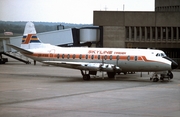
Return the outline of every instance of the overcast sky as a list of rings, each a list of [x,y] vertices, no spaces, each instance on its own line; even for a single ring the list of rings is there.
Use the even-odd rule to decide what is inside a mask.
[[[103,10],[112,11],[123,11],[123,4],[124,6],[124,11],[154,11],[154,0],[0,0],[0,20],[7,21],[32,21],[63,22],[69,23],[88,24],[92,24],[93,22],[93,12],[94,10],[98,10],[105,11]]]

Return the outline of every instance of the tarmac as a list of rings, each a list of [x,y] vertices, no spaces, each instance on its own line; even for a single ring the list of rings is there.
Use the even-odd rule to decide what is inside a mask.
[[[14,60],[10,60],[10,62],[0,66],[0,117],[180,117],[180,70],[173,70],[174,78],[168,82],[168,80],[157,82],[152,82],[149,80],[152,73],[143,73],[141,78],[141,73],[129,74],[126,75],[122,74],[116,76],[116,79],[108,79],[105,74],[105,80],[101,78],[102,74],[101,72],[96,76],[90,76],[93,77],[90,81],[83,81],[81,74],[79,70],[67,69],[58,67],[42,65],[40,62],[35,65],[31,64],[27,65]]]

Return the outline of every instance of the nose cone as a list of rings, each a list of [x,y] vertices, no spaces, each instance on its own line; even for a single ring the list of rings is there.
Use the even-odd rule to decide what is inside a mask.
[[[174,61],[172,61],[171,66],[172,69],[176,69],[178,66],[178,64]]]
[[[171,69],[176,69],[178,67],[178,63],[176,62],[172,59],[166,56],[164,57],[162,58],[164,58],[170,61],[171,61]]]

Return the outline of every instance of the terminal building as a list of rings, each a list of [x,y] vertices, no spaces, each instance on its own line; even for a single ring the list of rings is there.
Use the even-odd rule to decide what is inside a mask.
[[[169,57],[174,58],[180,65],[180,0],[155,0],[155,11],[150,12],[144,11],[139,12],[133,11],[94,11],[93,18],[93,25],[98,26],[100,27],[101,37],[100,36],[101,44],[104,47],[129,48],[147,48],[160,49],[164,51]]]

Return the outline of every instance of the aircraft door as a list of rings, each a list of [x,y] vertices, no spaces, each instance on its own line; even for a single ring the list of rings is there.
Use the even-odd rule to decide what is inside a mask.
[[[120,55],[116,56],[116,66],[120,66],[117,64],[119,64],[119,60],[120,56],[118,56]]]
[[[55,54],[55,50],[53,49],[49,51],[49,61],[50,61],[54,60]]]

